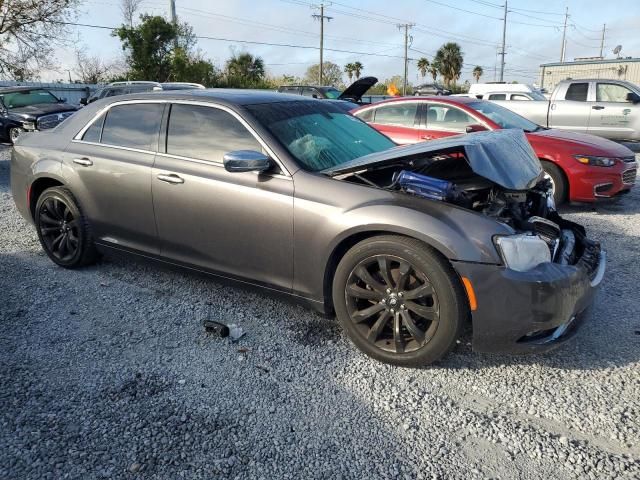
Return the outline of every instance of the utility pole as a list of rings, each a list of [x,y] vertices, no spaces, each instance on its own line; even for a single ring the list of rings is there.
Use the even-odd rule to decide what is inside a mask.
[[[323,86],[323,48],[324,26],[324,20],[330,21],[334,17],[326,16],[324,14],[324,3],[321,3],[319,7],[314,5],[314,8],[320,8],[320,14],[314,14],[311,16],[315,19],[320,21],[320,48],[319,71],[319,86]]]
[[[408,33],[410,27],[411,29],[415,24],[399,24],[396,26],[400,29],[404,29],[404,67],[403,84],[402,95],[406,96],[407,81],[408,73],[408,48],[410,40],[410,37]]]
[[[561,53],[560,62],[564,62],[565,60],[566,46],[566,37],[567,21],[569,16],[568,11],[568,7],[566,7],[565,15],[564,20],[563,34],[562,38]]]
[[[600,48],[600,57],[603,58],[603,53],[605,37],[606,28],[606,24],[603,24],[603,28],[602,33]]]
[[[170,2],[170,10],[171,22],[174,27],[177,27],[177,20],[176,11],[175,0],[169,0]],[[178,46],[178,40],[177,35],[174,40],[174,51],[177,50]]]
[[[502,44],[502,48],[500,53],[501,57],[500,79],[500,83],[504,81],[504,74],[506,47],[506,30],[507,20],[508,8],[508,4],[507,0],[505,0],[504,9],[503,27]]]

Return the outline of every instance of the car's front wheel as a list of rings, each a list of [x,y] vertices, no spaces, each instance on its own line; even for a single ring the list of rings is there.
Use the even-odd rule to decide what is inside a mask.
[[[34,219],[40,243],[47,254],[56,264],[66,268],[76,268],[93,263],[98,258],[88,221],[80,209],[71,191],[64,187],[57,186],[45,190],[38,199],[36,205]]]
[[[21,134],[22,133],[22,129],[18,127],[12,127],[9,129],[8,136],[11,144],[13,144],[17,141]]]
[[[455,271],[440,254],[417,240],[400,236],[380,236],[364,240],[350,249],[341,260],[336,270],[333,286],[333,301],[337,316],[343,327],[355,345],[368,355],[386,363],[410,367],[424,366],[438,360],[448,353],[456,343],[468,314],[468,306],[464,292]]]

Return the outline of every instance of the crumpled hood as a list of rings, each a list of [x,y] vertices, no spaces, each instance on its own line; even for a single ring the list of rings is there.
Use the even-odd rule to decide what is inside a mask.
[[[404,159],[408,161],[418,155],[444,153],[453,150],[463,148],[472,170],[477,174],[509,190],[528,190],[538,182],[543,172],[540,162],[522,130],[514,129],[502,129],[454,136],[443,139],[397,147],[364,156],[343,164],[323,170],[322,173],[332,176],[360,171],[393,163],[401,163]]]
[[[70,111],[76,111],[78,107],[65,103],[45,103],[41,104],[37,104],[21,107],[9,109],[9,114],[24,119],[33,119],[45,115],[53,113],[58,113]]]
[[[593,135],[554,129],[549,129],[526,134],[530,141],[535,145],[536,137],[550,138],[556,139],[575,144],[576,148],[583,148],[579,151],[575,153],[586,155],[594,155],[614,157],[629,157],[635,155],[632,151],[623,145],[607,139]]]

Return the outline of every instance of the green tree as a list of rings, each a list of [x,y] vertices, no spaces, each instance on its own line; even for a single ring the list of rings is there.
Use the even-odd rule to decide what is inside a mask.
[[[463,55],[460,46],[454,42],[449,42],[440,47],[440,48],[437,52],[435,58],[439,66],[439,71],[443,78],[446,85],[449,86],[457,81],[460,76],[463,64]]]
[[[168,80],[176,82],[194,82],[199,83],[207,87],[214,87],[219,85],[221,75],[219,71],[212,63],[201,57],[201,54],[190,55],[182,49],[178,48],[174,53],[171,60],[171,73]]]
[[[476,83],[479,82],[480,77],[482,76],[484,72],[482,67],[481,66],[477,66],[473,68],[472,74],[476,81]]]
[[[263,81],[265,76],[265,67],[263,59],[260,57],[254,56],[246,52],[238,54],[234,53],[232,57],[227,60],[225,68],[228,82],[234,84],[240,84],[237,86],[253,86],[258,83]]]
[[[426,76],[429,69],[430,63],[427,58],[423,57],[422,57],[418,59],[417,63],[417,67],[419,71],[422,78],[424,79]]]
[[[436,58],[434,58],[434,59],[430,64],[428,68],[428,71],[432,77],[434,84],[437,80],[437,77],[440,72],[440,64]]]
[[[361,73],[364,68],[363,64],[361,62],[357,61],[353,63],[354,75],[356,79],[356,80],[360,78]]]
[[[342,84],[342,70],[340,66],[332,62],[323,62],[323,81],[325,85],[338,86]],[[308,68],[305,74],[305,82],[313,85],[317,84],[319,77],[319,64],[315,64]]]
[[[133,27],[124,25],[114,31],[113,35],[118,37],[122,43],[122,48],[126,53],[126,58],[129,69],[128,75],[129,79],[144,80],[151,80],[163,82],[175,77],[173,56],[181,51],[187,56],[195,42],[195,38],[189,26],[185,24],[174,25],[160,16],[142,15],[140,25]],[[174,47],[177,43],[177,47],[174,53]]]
[[[344,66],[344,70],[348,77],[350,83],[352,81],[354,73],[355,67],[354,63],[348,63]]]

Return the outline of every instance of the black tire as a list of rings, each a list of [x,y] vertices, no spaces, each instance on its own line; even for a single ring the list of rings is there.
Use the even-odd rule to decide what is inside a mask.
[[[22,129],[18,127],[12,127],[8,129],[7,134],[8,139],[11,144],[13,145],[17,139],[18,139],[22,132]]]
[[[449,262],[437,252],[420,241],[402,236],[388,235],[365,239],[350,249],[341,260],[334,275],[332,292],[335,311],[345,331],[356,346],[366,354],[382,362],[407,367],[418,367],[430,364],[444,357],[455,345],[469,314],[468,302],[459,279]],[[418,290],[430,292],[420,297],[415,296]],[[379,272],[375,272],[376,262],[380,265]],[[368,274],[370,283],[362,280]],[[415,311],[428,312],[419,316]],[[366,316],[373,309],[373,314]]]
[[[553,183],[554,191],[554,199],[556,206],[560,206],[567,200],[568,186],[567,180],[564,174],[559,167],[552,163],[547,161],[542,161],[541,163],[545,172],[550,176]]]
[[[34,220],[41,245],[51,260],[62,267],[71,269],[89,265],[95,262],[98,256],[89,224],[70,190],[64,187],[57,186],[46,189],[40,196],[37,201],[34,214]]]

